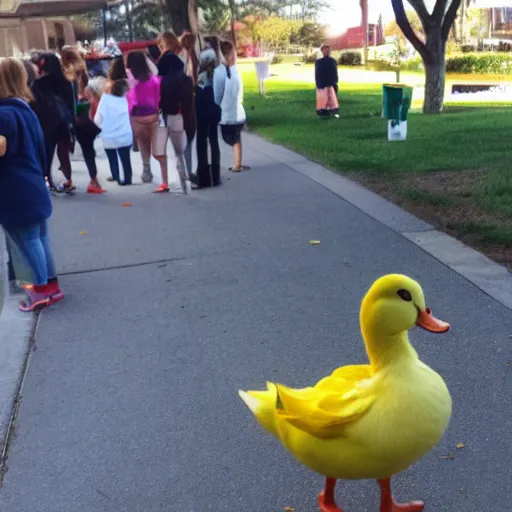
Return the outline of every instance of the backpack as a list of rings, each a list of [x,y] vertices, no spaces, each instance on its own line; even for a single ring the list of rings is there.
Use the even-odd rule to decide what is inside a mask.
[[[66,104],[61,98],[52,92],[43,91],[34,86],[33,93],[35,101],[33,107],[42,127],[44,133],[48,135],[54,135],[58,138],[63,137],[71,132],[74,121],[73,116]]]

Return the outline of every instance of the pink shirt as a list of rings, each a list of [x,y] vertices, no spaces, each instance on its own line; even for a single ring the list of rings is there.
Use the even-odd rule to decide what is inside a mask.
[[[136,82],[127,94],[130,115],[132,112],[134,107],[141,107],[145,110],[149,110],[158,114],[160,102],[161,77],[159,77],[152,75],[146,82]]]

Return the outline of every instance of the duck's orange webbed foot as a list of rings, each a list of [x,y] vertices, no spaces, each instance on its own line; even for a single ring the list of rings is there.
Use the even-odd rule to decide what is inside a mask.
[[[320,512],[343,512],[341,508],[338,507],[335,501],[334,492],[336,483],[336,479],[330,478],[326,478],[326,484],[325,489],[318,496],[318,501],[320,508]]]
[[[390,479],[387,479],[378,481],[381,491],[381,499],[380,512],[423,512],[424,508],[424,503],[420,501],[416,501],[403,504],[396,503],[393,499],[392,495]]]

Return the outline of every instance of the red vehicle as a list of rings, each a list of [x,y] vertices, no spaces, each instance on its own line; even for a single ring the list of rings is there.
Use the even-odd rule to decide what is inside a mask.
[[[111,55],[102,53],[92,52],[87,54],[83,55],[87,68],[90,77],[93,78],[98,76],[102,76],[107,77],[110,63],[113,58]]]

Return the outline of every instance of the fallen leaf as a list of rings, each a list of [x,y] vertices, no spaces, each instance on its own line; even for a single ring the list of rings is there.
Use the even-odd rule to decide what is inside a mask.
[[[461,449],[464,448],[465,445],[462,443],[458,443],[457,445],[457,449]]]
[[[85,236],[87,234],[86,231],[80,231],[80,236]]]
[[[124,202],[126,203],[122,203],[121,206],[124,207],[129,207],[133,206],[132,203]]]
[[[441,459],[454,460],[456,459],[455,454],[446,454],[448,455],[444,455],[440,457]]]
[[[310,240],[310,242],[309,242],[312,246],[319,245],[320,243],[320,241],[316,240]]]
[[[286,512],[295,512],[295,509],[292,507],[285,507],[284,510]]]

